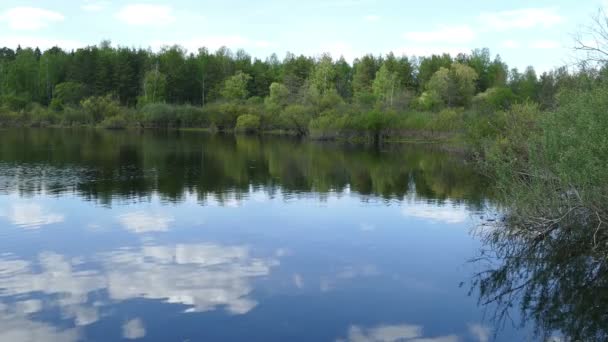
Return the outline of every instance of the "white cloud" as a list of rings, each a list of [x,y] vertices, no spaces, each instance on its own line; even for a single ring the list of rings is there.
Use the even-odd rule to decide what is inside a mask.
[[[552,27],[561,23],[565,20],[558,12],[556,8],[528,8],[526,9],[521,9],[497,12],[486,12],[481,14],[479,18],[480,20],[486,27],[497,30],[522,29],[541,27],[547,28]]]
[[[512,40],[506,40],[502,44],[501,43],[502,47],[512,49],[520,48],[521,46],[521,45],[518,41]]]
[[[549,40],[538,40],[534,41],[529,44],[529,48],[538,49],[553,49],[560,48],[561,46],[560,42]]]
[[[62,222],[66,219],[63,214],[54,213],[47,209],[36,203],[18,203],[13,205],[4,213],[0,212],[0,216],[6,216],[11,222],[13,224],[25,229],[38,229],[43,226]]]
[[[434,43],[457,44],[464,44],[472,42],[476,37],[475,31],[470,27],[466,25],[461,25],[459,26],[442,26],[434,30],[428,31],[414,31],[405,33],[404,37],[408,40],[419,43]]]
[[[138,318],[139,319],[133,319],[128,321],[124,324],[122,328],[123,332],[123,337],[126,339],[139,339],[145,337],[146,334],[146,330],[142,320]]]
[[[105,1],[85,0],[84,4],[80,7],[83,11],[92,12],[98,12],[102,11],[106,9],[109,3]]]
[[[119,216],[119,220],[124,228],[134,233],[164,232],[169,230],[169,224],[175,220],[172,216],[159,213],[149,213],[142,211],[135,212],[129,213]]]
[[[7,10],[0,14],[0,21],[7,22],[10,29],[17,30],[22,30],[33,31],[42,29],[54,23],[61,22],[65,19],[64,15],[58,12],[41,8],[29,7],[16,7]]]
[[[116,18],[128,25],[135,26],[158,27],[166,26],[171,24],[177,19],[174,15],[172,7],[164,5],[146,4],[131,4],[125,6],[116,13]]]
[[[469,215],[468,214],[466,208],[459,206],[446,205],[442,206],[438,206],[433,204],[417,203],[406,203],[402,210],[402,214],[407,217],[421,219],[432,222],[439,222],[449,224],[453,224],[462,223],[466,221]]]
[[[380,16],[376,15],[368,15],[364,17],[364,20],[367,22],[378,22],[381,18]]]

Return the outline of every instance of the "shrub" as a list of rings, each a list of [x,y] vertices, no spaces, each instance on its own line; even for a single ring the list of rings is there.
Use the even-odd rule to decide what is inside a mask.
[[[99,97],[91,97],[81,101],[81,105],[83,110],[95,123],[100,122],[110,117],[116,116],[122,114],[122,110],[119,103],[110,95]]]
[[[164,127],[164,128],[175,125],[176,118],[175,111],[176,107],[168,104],[159,103],[145,105],[140,111],[141,115],[142,124],[147,127]]]
[[[67,126],[85,125],[93,123],[93,119],[90,114],[80,108],[70,106],[64,108],[62,118],[61,124]]]
[[[19,114],[5,107],[0,107],[0,126],[14,126],[19,120]]]
[[[31,104],[27,110],[29,116],[27,119],[30,126],[43,127],[54,124],[58,122],[58,113],[51,110],[38,104]]]
[[[24,110],[30,102],[26,96],[20,96],[13,94],[7,94],[9,95],[5,95],[0,98],[2,105],[12,111],[17,111]]]
[[[102,127],[108,129],[124,129],[128,126],[127,121],[123,115],[118,115],[110,117],[109,117],[104,120],[100,125]]]
[[[437,114],[432,124],[432,130],[439,131],[457,131],[461,129],[463,125],[463,119],[462,110],[452,109],[444,109]]]
[[[313,109],[307,106],[299,105],[290,105],[285,108],[281,113],[280,118],[285,129],[293,131],[300,135],[306,135],[308,132],[308,126],[312,118]]]
[[[197,107],[190,105],[182,105],[174,108],[175,114],[174,122],[172,125],[184,127],[208,127],[210,122],[204,111],[202,107]]]
[[[218,130],[227,130],[235,128],[237,117],[243,114],[247,114],[248,112],[244,107],[236,103],[216,103],[218,104],[207,105],[205,109],[210,121],[210,125],[217,127]]]
[[[260,117],[253,115],[249,114],[245,114],[238,117],[236,127],[236,132],[249,133],[254,133],[259,131],[260,127]]]
[[[476,95],[473,99],[472,105],[474,110],[483,113],[491,113],[500,110],[509,110],[513,104],[517,102],[517,97],[510,88],[502,87],[496,88],[490,88],[484,92]]]
[[[421,111],[427,111],[438,110],[444,107],[444,103],[439,94],[433,91],[425,91],[413,102],[413,107]]]

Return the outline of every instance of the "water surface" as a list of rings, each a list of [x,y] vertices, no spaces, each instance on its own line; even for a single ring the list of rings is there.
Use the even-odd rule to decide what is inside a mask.
[[[417,146],[387,146],[379,148],[305,142],[290,139],[220,136],[189,132],[111,132],[95,130],[0,130],[0,341],[101,341],[126,340],[171,341],[442,341],[489,341],[494,331],[467,285],[476,268],[468,262],[481,246],[470,230],[488,205],[487,182],[457,155],[434,148]],[[497,340],[509,341],[522,334],[506,327]]]

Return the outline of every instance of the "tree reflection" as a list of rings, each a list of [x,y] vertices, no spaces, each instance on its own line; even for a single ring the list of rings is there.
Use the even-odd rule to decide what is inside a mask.
[[[510,319],[512,307],[519,306],[522,316],[521,321],[522,325],[528,321],[534,321],[538,336],[547,339],[555,334],[572,341],[608,341],[608,271],[606,263],[608,259],[608,240],[595,234],[574,215],[567,215],[560,221],[533,225],[529,222],[520,222],[514,216],[482,228],[482,234],[486,247],[478,261],[484,265],[486,270],[476,276],[474,284],[480,295],[480,303],[497,307],[494,318],[499,323],[503,324]]]
[[[272,196],[279,192],[288,196],[297,196],[311,192],[320,195],[350,191],[360,194],[400,200],[413,193],[422,199],[465,201],[470,204],[480,204],[486,196],[485,191],[486,186],[461,157],[430,148],[397,146],[385,147],[381,150],[336,144],[303,142],[295,140],[248,137],[214,136],[191,132],[112,132],[96,130],[6,130],[0,137],[0,189],[10,192],[18,191],[22,195],[44,191],[52,193],[75,192],[81,196],[110,205],[114,199],[145,199],[154,193],[160,194],[166,201],[182,201],[187,194],[194,194],[202,201],[211,196],[221,202],[225,195],[247,197],[251,188],[262,189]]]

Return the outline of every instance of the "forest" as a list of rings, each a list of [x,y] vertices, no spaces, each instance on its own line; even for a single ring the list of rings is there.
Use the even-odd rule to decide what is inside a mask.
[[[343,58],[335,60],[328,54],[312,57],[288,53],[282,60],[274,54],[264,60],[253,58],[243,50],[233,52],[225,47],[212,52],[203,47],[196,53],[190,53],[178,46],[166,47],[157,53],[150,50],[116,47],[106,42],[68,52],[58,47],[43,51],[37,48],[0,48],[0,126],[98,126],[108,128],[203,128],[221,131],[284,133],[320,139],[357,139],[372,140],[449,138],[464,132],[477,139],[497,124],[488,125],[486,118],[492,116],[499,123],[502,119],[496,113],[509,110],[512,106],[533,104],[540,110],[551,110],[556,107],[558,89],[574,84],[579,77],[562,68],[538,75],[532,66],[522,72],[507,65],[499,56],[492,57],[489,49],[477,49],[468,54],[453,56],[447,54],[419,57],[397,56],[391,53],[384,56],[365,55],[350,63]]]

